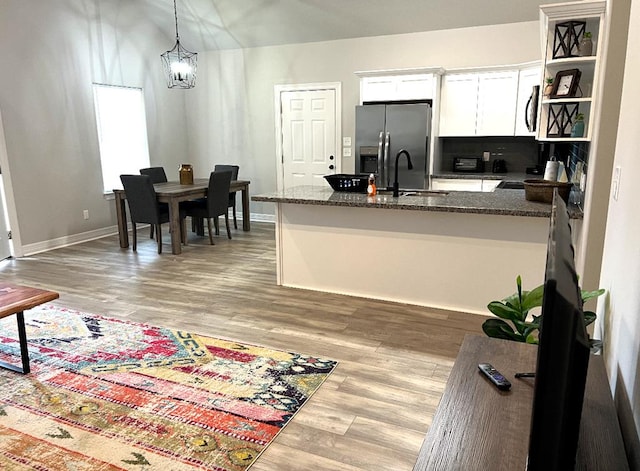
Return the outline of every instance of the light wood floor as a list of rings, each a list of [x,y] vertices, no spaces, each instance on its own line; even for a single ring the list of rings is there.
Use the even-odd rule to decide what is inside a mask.
[[[0,262],[0,275],[4,281],[33,285],[60,292],[56,304],[88,312],[118,317],[287,350],[324,356],[339,361],[339,366],[318,391],[252,467],[252,471],[326,470],[339,471],[400,471],[412,469],[461,342],[466,333],[481,333],[481,316],[281,287],[275,285],[275,254],[274,225],[265,223],[252,223],[252,232],[232,231],[233,240],[217,237],[215,246],[210,246],[206,237],[189,236],[189,244],[179,256],[172,256],[166,227],[162,255],[157,255],[155,242],[149,239],[149,228],[139,229],[138,252],[119,248],[116,236],[109,237],[24,258]]]

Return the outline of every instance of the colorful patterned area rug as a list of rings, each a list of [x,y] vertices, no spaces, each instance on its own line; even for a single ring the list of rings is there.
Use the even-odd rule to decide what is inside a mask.
[[[75,311],[45,304],[25,313],[32,372],[26,376],[0,368],[0,470],[35,469],[40,471],[99,470],[193,470],[246,471],[334,369],[336,362],[306,355],[281,351]],[[15,316],[0,320],[0,360],[20,364]]]

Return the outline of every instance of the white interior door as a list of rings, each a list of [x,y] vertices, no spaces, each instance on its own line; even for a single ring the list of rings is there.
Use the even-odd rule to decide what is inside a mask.
[[[291,90],[280,90],[279,95],[281,141],[282,189],[302,185],[328,185],[322,176],[340,171],[338,139],[338,132],[336,111],[338,102],[336,88],[325,89]]]
[[[9,231],[7,223],[7,215],[4,192],[5,193],[2,179],[2,175],[0,175],[0,260],[3,260],[11,256],[11,252],[9,236]]]
[[[11,243],[9,238],[8,213],[7,199],[6,196],[7,186],[11,189],[10,178],[8,171],[8,159],[1,112],[0,114],[0,260],[3,260],[11,256]]]

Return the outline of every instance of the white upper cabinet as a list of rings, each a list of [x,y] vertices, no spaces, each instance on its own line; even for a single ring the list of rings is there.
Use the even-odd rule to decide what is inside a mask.
[[[524,119],[527,102],[535,85],[540,82],[540,67],[532,67],[520,70],[516,68],[512,69],[466,73],[453,73],[444,76],[442,81],[440,122],[439,137],[535,135],[528,131]],[[520,116],[522,116],[522,124],[520,124]]]
[[[520,70],[519,74],[518,89],[518,97],[516,114],[515,131],[515,136],[535,136],[536,132],[535,127],[537,119],[537,112],[532,112],[531,107],[535,106],[541,95],[539,90],[536,99],[532,99],[533,87],[538,86],[542,87],[541,66],[536,66]],[[529,130],[528,124],[532,126],[533,131]],[[538,110],[540,107],[540,103],[538,103]]]
[[[518,71],[503,71],[505,72],[484,73],[478,74],[478,103],[476,125],[476,136],[513,136],[514,132],[516,111],[518,75]]]
[[[439,134],[441,137],[452,136],[474,136],[476,133],[476,121],[478,97],[478,74],[448,74],[443,77],[442,83]]]
[[[361,102],[367,102],[432,99],[434,96],[434,86],[435,82],[433,74],[408,74],[406,75],[368,76],[363,77],[361,83]]]

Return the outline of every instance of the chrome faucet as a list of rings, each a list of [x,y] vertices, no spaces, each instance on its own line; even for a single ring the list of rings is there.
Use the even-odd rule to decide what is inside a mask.
[[[393,197],[399,197],[399,193],[398,170],[398,162],[399,158],[402,154],[406,155],[408,163],[408,169],[412,171],[413,167],[410,155],[407,150],[401,149],[397,154],[395,160],[395,171],[393,187]]]

